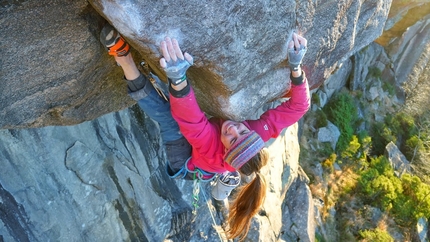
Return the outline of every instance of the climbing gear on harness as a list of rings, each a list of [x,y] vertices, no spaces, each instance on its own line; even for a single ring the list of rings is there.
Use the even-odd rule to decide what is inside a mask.
[[[107,23],[103,28],[100,34],[100,41],[105,47],[108,51],[108,54],[111,55],[120,57],[129,55],[130,50],[130,46],[114,27]]]
[[[237,187],[240,183],[240,176],[239,172],[235,171],[236,172],[227,172],[223,174],[219,175],[214,186],[212,188],[211,194],[214,199],[217,200],[221,201],[228,197],[233,189]]]
[[[200,187],[199,180],[195,179],[193,185],[193,203],[192,201],[193,209],[193,215],[196,215],[197,213],[198,204],[199,198]]]
[[[176,178],[180,179],[193,180],[198,180],[204,182],[209,182],[215,179],[217,174],[213,173],[207,172],[198,168],[195,168],[195,170],[191,170],[187,168],[188,163],[191,158],[190,156],[186,161],[185,164],[180,167],[180,169],[175,172],[174,171],[168,164],[167,167],[167,172],[170,178],[174,179]]]
[[[186,168],[185,170],[185,165],[184,165],[178,170],[173,170],[169,164],[167,164],[166,169],[168,174],[170,178],[174,179],[178,178],[176,179],[194,180],[194,176],[192,173],[188,173],[187,170]]]
[[[184,167],[187,173],[189,173],[193,175],[193,179],[195,180],[199,180],[203,182],[209,182],[215,179],[216,177],[216,173],[213,173],[207,172],[199,168],[195,167],[193,171],[188,169],[188,164],[189,160],[188,159]]]
[[[167,169],[167,174],[168,174],[170,178],[181,178],[187,180],[198,180],[204,182],[209,182],[215,179],[217,174],[209,172],[203,170],[196,167],[193,171],[189,169],[188,168],[188,162],[190,161],[191,157],[189,157],[185,163],[178,171],[174,172],[174,171],[168,164]]]

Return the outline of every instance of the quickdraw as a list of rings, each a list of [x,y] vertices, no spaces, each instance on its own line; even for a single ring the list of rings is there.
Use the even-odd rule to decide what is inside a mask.
[[[149,64],[142,60],[140,63],[141,68],[142,66],[143,72],[146,76],[147,76],[154,88],[160,96],[166,100],[167,101],[169,101],[168,97],[166,95],[163,90],[163,88],[159,85],[162,85],[162,83],[158,83],[153,74],[152,73],[151,68],[149,65]]]
[[[201,180],[194,178],[193,189],[193,193],[192,197],[193,199],[192,203],[193,207],[193,215],[197,215],[197,210],[199,207],[198,203],[199,201],[200,186],[199,181]],[[195,177],[195,174],[194,175]]]

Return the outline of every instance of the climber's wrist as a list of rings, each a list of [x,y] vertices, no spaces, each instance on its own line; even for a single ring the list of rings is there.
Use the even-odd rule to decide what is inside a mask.
[[[173,78],[168,76],[169,83],[174,86],[178,86],[179,85],[183,82],[187,80],[187,76],[184,74],[183,73],[182,77],[178,78]]]
[[[302,74],[301,66],[299,65],[298,67],[293,70],[292,68],[291,71],[291,76],[295,78],[300,77]]]
[[[292,84],[298,86],[296,85],[300,85],[303,84],[306,78],[305,75],[304,70],[303,72],[300,68],[300,72],[299,75],[296,71],[292,71],[290,75],[290,77]]]
[[[169,84],[174,90],[179,91],[186,87],[188,83],[187,81],[187,77],[184,73],[181,78],[173,78],[168,76],[168,80]]]
[[[169,83],[172,89],[177,90],[175,91],[180,91],[185,88],[188,84],[188,83],[187,79],[185,79],[180,82],[176,84],[173,83],[171,79],[169,79]]]
[[[189,84],[188,86],[188,82],[186,79],[177,85],[174,85],[169,78],[169,91],[171,95],[177,98],[181,98],[189,94],[191,88]]]

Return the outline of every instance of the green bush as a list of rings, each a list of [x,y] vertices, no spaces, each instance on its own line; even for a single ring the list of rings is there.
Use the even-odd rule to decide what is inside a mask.
[[[328,157],[334,152],[330,143],[328,142],[323,142],[325,143],[321,143],[319,144],[318,155],[320,155],[322,157]]]
[[[315,92],[314,94],[313,92],[311,99],[311,103],[316,105],[319,106],[320,106],[320,99],[319,95]]]
[[[394,172],[394,170],[390,164],[388,160],[385,156],[379,156],[381,157],[373,158],[371,160],[371,164],[370,164],[372,168],[377,169],[378,173],[381,174],[386,175],[384,174],[392,175]]]
[[[408,174],[404,174],[401,178],[402,186],[402,193],[399,197],[398,201],[394,205],[393,210],[393,214],[395,214],[397,219],[401,221],[402,224],[406,225],[415,224],[420,217],[424,217],[428,218],[430,215],[430,186],[422,182],[419,177]]]
[[[420,217],[430,217],[430,186],[422,182],[419,177],[413,175],[405,174],[400,178],[396,177],[393,169],[385,156],[380,157],[371,159],[369,168],[361,172],[358,183],[362,193],[364,201],[371,205],[379,208],[392,214],[396,222],[405,226],[409,226],[416,223]]]
[[[372,147],[372,137],[368,135],[367,131],[360,131],[358,134],[358,138],[361,145],[361,150],[363,153],[363,157],[366,158],[370,153],[370,151]]]
[[[367,199],[372,205],[380,208],[388,212],[393,206],[393,204],[397,198],[399,193],[402,194],[402,185],[400,179],[394,176],[394,170],[390,165],[388,161],[384,156],[380,156],[371,160],[370,168],[369,168],[362,172],[361,176],[359,179],[359,183],[363,192]]]
[[[380,69],[376,67],[372,66],[373,67],[368,67],[368,77],[373,77],[378,78],[380,79],[382,75],[382,73]]]
[[[329,124],[328,123],[327,117],[324,111],[320,109],[319,108],[316,112],[316,128],[318,129],[324,127],[325,127]]]
[[[339,128],[341,134],[338,141],[336,149],[338,151],[343,151],[348,147],[354,133],[353,125],[358,118],[357,111],[353,98],[347,93],[340,93],[331,99],[328,104],[324,107],[323,111],[327,114],[327,118],[335,125]]]
[[[318,242],[325,242],[325,240],[323,236],[324,235],[318,234],[320,233],[315,233],[315,241]]]
[[[387,82],[384,82],[382,86],[383,90],[388,92],[388,93],[390,96],[394,96],[395,92],[395,87],[391,84]]]
[[[387,231],[382,230],[378,228],[377,228],[373,230],[368,230],[360,231],[359,233],[361,237],[361,240],[359,241],[366,242],[393,242],[394,240]]]
[[[337,156],[335,153],[332,153],[329,157],[322,162],[322,166],[327,169],[330,169],[330,171],[333,171],[334,167],[334,163],[336,162]]]
[[[375,142],[373,142],[374,145],[372,151],[373,155],[380,155],[384,154],[385,150],[385,146],[390,142],[395,143],[406,157],[407,159],[411,159],[413,154],[409,151],[416,148],[411,145],[418,145],[421,143],[414,138],[412,140],[411,138],[417,135],[418,129],[412,116],[410,116],[402,112],[400,112],[395,115],[387,115],[385,118],[384,123],[375,123],[372,127],[372,137]],[[407,140],[410,140],[408,144]]]
[[[371,127],[371,131],[372,141],[373,139],[372,145],[371,154],[378,156],[384,154],[386,143],[387,145],[387,141],[384,136],[383,136],[381,131],[385,128],[385,124],[381,122],[375,122],[377,123],[373,123]]]
[[[416,153],[424,149],[423,142],[418,136],[414,135],[413,136],[406,140],[403,150],[405,156],[408,157],[409,157],[409,161],[412,161],[413,157],[415,157]]]
[[[353,135],[349,144],[346,148],[346,149],[342,151],[341,156],[342,158],[347,159],[353,159],[357,152],[361,146],[357,137],[358,136]]]

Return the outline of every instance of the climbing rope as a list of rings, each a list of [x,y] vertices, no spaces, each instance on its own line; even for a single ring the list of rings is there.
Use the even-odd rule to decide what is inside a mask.
[[[193,194],[193,200],[192,204],[194,208],[193,213],[195,215],[197,215],[197,211],[199,198],[200,188],[200,179],[196,179],[196,175],[194,174]],[[204,191],[202,191],[202,193],[206,202],[207,206],[211,216],[213,223],[213,225],[218,235],[221,242],[223,242],[224,241],[219,233],[216,228],[218,227],[217,223],[216,222],[215,217],[212,211],[209,206],[209,200],[206,195]]]

